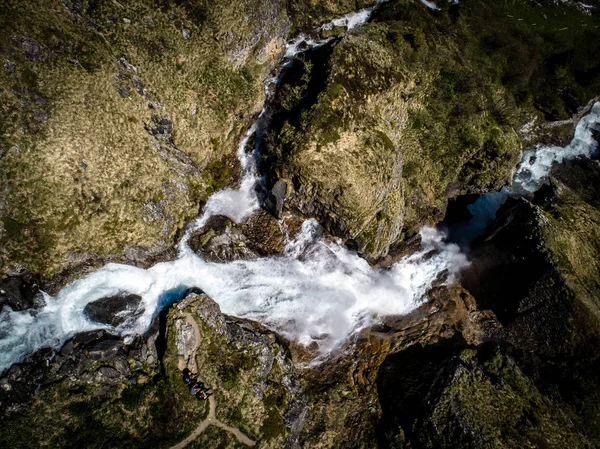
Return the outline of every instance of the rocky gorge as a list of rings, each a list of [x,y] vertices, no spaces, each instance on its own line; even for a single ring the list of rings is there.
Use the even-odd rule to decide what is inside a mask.
[[[598,163],[600,64],[593,56],[600,44],[600,4],[552,1],[326,1],[145,1],[114,2],[29,0],[2,5],[0,154],[1,194],[0,367],[0,441],[4,447],[283,447],[287,448],[598,447],[599,252]],[[509,191],[480,232],[461,242],[441,231],[475,219],[473,206],[480,195],[500,190],[523,177],[535,178],[536,189]],[[187,366],[215,391],[209,401],[197,401],[180,378]]]

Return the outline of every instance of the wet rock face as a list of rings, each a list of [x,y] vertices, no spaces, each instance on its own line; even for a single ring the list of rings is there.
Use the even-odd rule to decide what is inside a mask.
[[[264,206],[266,210],[272,214],[275,218],[280,219],[282,214],[285,197],[287,190],[287,184],[279,179],[268,193]]]
[[[221,216],[212,217],[207,224],[190,238],[190,248],[205,260],[211,262],[217,262],[221,263],[236,260],[243,260],[257,257],[255,253],[249,248],[248,240],[236,226],[227,217]]]
[[[570,216],[580,208],[572,203],[565,209],[561,199],[572,193],[566,190],[557,195],[544,196],[545,205],[540,207],[525,200],[509,200],[499,211],[494,225],[470,253],[472,264],[462,275],[462,282],[474,295],[481,307],[488,308],[494,311],[504,326],[506,338],[514,345],[547,357],[571,356],[577,340],[581,343],[597,338],[600,325],[584,310],[590,305],[577,281],[573,282],[573,270],[568,260],[576,260],[571,252],[576,249],[567,245],[568,233],[573,232]],[[585,252],[598,250],[597,229],[593,227],[577,232],[592,248],[577,248],[583,251],[575,257],[595,256]],[[598,280],[591,279],[589,288],[598,290]],[[577,321],[577,339],[573,339],[573,324],[572,320]],[[577,350],[587,351],[587,344]],[[590,201],[598,202],[594,196]]]
[[[592,129],[592,135],[598,144],[599,146],[600,144],[600,130],[596,129]]]
[[[292,218],[290,228],[285,230],[289,235],[285,234],[283,226],[287,224],[279,224],[272,215],[261,209],[238,225],[234,223],[226,216],[212,216],[207,223],[190,238],[189,244],[193,251],[202,256],[205,261],[222,263],[237,260],[243,260],[283,253],[286,238],[292,238],[299,229],[298,223]]]
[[[138,307],[142,299],[140,295],[122,293],[121,294],[109,297],[102,298],[98,300],[89,303],[85,306],[84,311],[85,315],[91,320],[99,323],[117,326],[124,323],[128,318],[143,312]]]
[[[44,302],[43,298],[36,283],[32,279],[27,276],[11,276],[0,281],[0,311],[3,306],[7,306],[16,311],[20,311],[36,307],[40,307]]]
[[[475,290],[475,297],[464,295],[466,310],[442,289],[429,292],[435,300],[426,308],[422,307],[408,317],[390,321],[380,330],[392,333],[397,344],[382,352],[385,358],[376,372],[378,396],[382,414],[377,426],[378,441],[381,448],[520,447],[593,447],[597,445],[598,433],[592,425],[599,411],[595,404],[600,388],[595,373],[600,365],[597,357],[598,320],[582,309],[582,297],[567,286],[562,269],[548,253],[553,247],[547,236],[542,212],[521,200],[507,203],[496,225],[474,251],[470,276],[480,277],[482,288]],[[416,320],[426,310],[434,313]],[[507,282],[513,289],[503,287]]]
[[[158,360],[153,345],[154,336],[149,336],[147,342],[137,338],[132,344],[127,345],[119,338],[102,330],[82,333],[67,341],[60,350],[43,349],[35,353],[22,362],[14,365],[0,374],[0,417],[9,418],[26,406],[33,397],[39,395],[40,391],[51,388],[54,383],[70,384],[73,388],[76,384],[89,383],[105,389],[110,389],[116,386],[135,383],[138,376],[143,373],[152,374],[157,367]],[[0,441],[8,436],[4,432],[0,432]],[[63,397],[62,400],[69,401],[70,397]]]
[[[431,347],[441,346],[440,359],[465,346],[478,345],[500,325],[491,312],[478,310],[473,297],[461,287],[456,285],[449,287],[438,287],[429,294],[432,300],[408,315],[399,317],[389,317],[379,326],[364,332],[355,342],[345,349],[343,355],[331,363],[326,363],[306,373],[307,393],[312,399],[300,440],[302,447],[375,447],[378,440],[382,447],[386,447],[384,435],[394,438],[403,431],[398,421],[394,421],[397,410],[390,411],[389,403],[404,402],[395,397],[395,389],[403,385],[402,379],[395,381],[396,374],[390,373],[391,384],[382,389],[380,376],[385,377],[387,359],[395,354],[406,354],[406,360],[411,359]],[[436,368],[436,363],[431,363],[430,370],[425,367],[415,373],[415,378],[421,379],[420,373],[429,373]],[[408,403],[400,407],[408,413],[416,408]],[[412,365],[407,363],[405,374],[413,373]],[[423,377],[423,391],[430,387]],[[415,396],[415,402],[423,399],[424,394]]]
[[[262,257],[280,254],[284,251],[286,241],[293,239],[301,227],[302,221],[295,217],[285,217],[283,220],[279,221],[270,214],[261,209],[241,224],[241,229],[243,233],[248,239],[254,252]]]
[[[475,296],[482,307],[491,308],[502,322],[510,321],[520,307],[519,302],[527,296],[531,288],[543,277],[551,276],[552,263],[544,252],[540,240],[540,226],[542,217],[536,207],[525,200],[517,200],[509,199],[498,213],[494,226],[478,245],[470,253],[472,264],[462,275],[461,282]]]

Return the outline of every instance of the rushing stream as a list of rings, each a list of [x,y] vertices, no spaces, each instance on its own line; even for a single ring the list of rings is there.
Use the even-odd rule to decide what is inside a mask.
[[[553,166],[566,160],[580,158],[590,158],[597,155],[598,145],[592,135],[592,129],[600,130],[600,102],[596,102],[592,107],[589,113],[582,118],[577,125],[572,141],[566,147],[550,146],[540,146],[525,151],[514,176],[512,185],[504,188],[497,192],[490,192],[480,196],[477,201],[467,207],[473,218],[469,222],[456,225],[450,228],[451,240],[457,243],[465,250],[476,237],[482,235],[488,225],[495,219],[496,213],[509,196],[520,197],[536,192],[542,185],[549,175]]]
[[[59,347],[65,340],[79,332],[102,328],[126,337],[143,333],[161,308],[180,299],[187,288],[198,287],[219,303],[224,313],[257,320],[302,344],[318,343],[322,354],[326,354],[357,331],[373,324],[380,316],[406,314],[425,300],[428,289],[444,274],[449,282],[468,262],[458,245],[446,242],[444,233],[430,228],[421,229],[422,249],[386,269],[374,268],[352,251],[323,237],[320,225],[313,219],[306,221],[298,235],[287,245],[284,254],[280,256],[221,264],[207,262],[192,252],[186,244],[191,233],[203,225],[209,217],[217,214],[226,215],[237,222],[251,215],[259,206],[255,187],[258,180],[256,161],[257,143],[253,154],[245,151],[248,140],[253,136],[256,142],[269,119],[264,109],[239,146],[238,153],[241,162],[242,180],[238,189],[228,188],[214,194],[207,202],[203,215],[190,226],[179,245],[179,257],[174,261],[159,263],[148,270],[121,264],[110,264],[66,286],[54,297],[45,294],[46,305],[41,310],[16,312],[5,307],[0,316],[0,371],[42,347]],[[590,156],[596,150],[590,130],[600,120],[600,103],[596,103],[592,112],[579,123],[574,141],[566,148],[539,148],[534,161],[527,152],[515,178],[516,184],[527,190],[539,187],[554,161],[580,156]],[[139,294],[143,299],[135,314],[117,328],[90,321],[82,311],[89,302],[122,292]],[[282,69],[298,52],[324,44],[330,40],[312,40],[303,34],[288,44]],[[344,26],[349,29],[367,21],[373,9],[365,9],[332,21],[320,29]],[[483,204],[475,203],[473,211],[493,209],[493,215],[505,197],[512,192],[507,190],[482,196]],[[488,207],[493,196],[495,207]]]

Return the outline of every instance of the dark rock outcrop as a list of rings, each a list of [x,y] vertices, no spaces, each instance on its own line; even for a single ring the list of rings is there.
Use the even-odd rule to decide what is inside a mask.
[[[378,382],[379,395],[383,410],[383,418],[380,424],[380,448],[410,447],[415,448],[460,448],[541,447],[555,448],[570,447],[589,447],[589,442],[559,407],[541,393],[530,378],[521,370],[513,358],[493,342],[468,350],[447,342],[443,344],[431,345],[422,348],[414,347],[386,358],[379,371]]]
[[[280,254],[284,251],[286,239],[294,237],[300,226],[300,221],[293,217],[281,224],[270,214],[261,209],[239,224],[234,223],[226,216],[212,216],[205,225],[191,236],[189,244],[193,251],[200,255],[207,261],[221,263],[236,260],[245,260],[265,256]]]
[[[287,184],[279,179],[275,184],[270,191],[269,191],[264,203],[264,208],[276,218],[280,219],[282,214],[286,192],[287,192]]]
[[[487,335],[493,332],[499,325],[492,312],[478,310],[472,296],[459,286],[435,288],[430,294],[432,300],[405,316],[387,318],[378,326],[364,332],[355,341],[333,360],[304,373],[307,393],[312,399],[300,441],[302,447],[313,447],[317,446],[331,448],[375,447],[378,439],[383,434],[389,433],[395,436],[403,431],[394,418],[396,412],[388,407],[389,401],[395,401],[393,388],[380,388],[379,375],[384,376],[386,359],[393,354],[417,353],[428,347],[438,346],[448,348],[457,348],[481,345]],[[295,354],[300,361],[304,355],[301,351]],[[402,408],[411,411],[410,407],[402,404]]]
[[[191,249],[205,260],[211,262],[217,262],[221,263],[236,260],[244,260],[258,257],[249,247],[248,239],[235,225],[230,219],[224,216],[212,216],[206,224],[191,237],[189,243]]]
[[[550,408],[560,410],[575,426],[565,426],[579,434],[579,443],[559,439],[565,434],[556,429],[549,432],[553,434],[552,447],[583,447],[598,446],[600,435],[594,423],[600,418],[600,409],[597,405],[600,394],[600,382],[596,373],[600,367],[600,321],[599,317],[600,303],[600,203],[594,193],[600,186],[600,164],[592,159],[567,162],[557,167],[548,185],[538,192],[532,202],[524,200],[510,200],[500,209],[496,221],[481,240],[475,244],[471,254],[472,265],[464,274],[462,282],[474,295],[481,307],[494,310],[503,327],[492,335],[514,349],[513,358],[519,368],[546,399]]]
[[[208,404],[195,398],[181,379],[181,370],[186,366],[199,373],[200,378],[212,387],[217,401],[216,412],[219,420],[240,429],[266,448],[295,447],[306,411],[306,401],[285,340],[258,323],[223,315],[216,303],[193,288],[180,303],[158,315],[148,333],[126,344],[122,338],[100,331],[81,333],[67,341],[60,350],[43,349],[0,374],[0,446],[22,448],[43,446],[54,447],[149,447],[169,447],[187,437],[207,415]],[[232,447],[228,434],[207,432],[197,437],[196,443],[201,447]]]
[[[139,305],[142,299],[139,295],[123,293],[114,296],[102,298],[87,304],[84,309],[85,315],[91,320],[99,323],[117,326],[123,323],[129,318],[143,312],[139,309]]]
[[[22,362],[14,365],[0,374],[0,416],[3,420],[12,419],[24,412],[38,396],[43,395],[45,391],[55,389],[56,385],[60,385],[59,391],[68,392],[83,388],[85,384],[95,385],[106,393],[117,386],[133,385],[139,381],[139,376],[153,375],[158,367],[158,361],[154,347],[155,332],[151,332],[145,339],[137,338],[130,344],[125,344],[122,339],[101,330],[79,334],[66,342],[60,350],[41,349]],[[0,441],[11,441],[12,436],[7,429],[0,431]],[[56,399],[67,403],[76,402],[79,398],[64,396]],[[20,441],[18,447],[25,447],[26,441]],[[56,403],[49,406],[60,406]]]
[[[16,311],[20,311],[36,307],[43,305],[44,301],[37,284],[31,277],[27,275],[21,276],[10,276],[0,281],[0,311],[5,305]]]

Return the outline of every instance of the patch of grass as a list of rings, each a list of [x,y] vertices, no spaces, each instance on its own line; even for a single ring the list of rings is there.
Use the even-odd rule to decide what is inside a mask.
[[[119,255],[125,244],[144,246],[166,245],[187,217],[195,216],[200,205],[211,192],[229,183],[235,177],[237,168],[228,161],[263,95],[262,80],[270,61],[260,66],[250,58],[239,66],[228,58],[246,44],[251,55],[254,50],[247,40],[257,28],[266,34],[283,23],[283,15],[272,26],[259,22],[255,13],[248,15],[246,10],[264,6],[264,2],[249,1],[243,10],[231,2],[215,0],[207,10],[201,3],[190,5],[174,2],[160,9],[150,0],[133,0],[124,5],[114,2],[87,2],[73,14],[58,0],[6,1],[0,17],[0,39],[8,44],[0,49],[0,57],[16,63],[14,75],[0,68],[0,144],[6,150],[16,146],[20,152],[5,155],[0,162],[0,178],[6,180],[2,218],[9,217],[24,226],[21,240],[5,234],[1,245],[6,249],[4,268],[17,262],[48,278],[64,269],[71,254]],[[173,158],[157,150],[143,123],[152,123],[152,113],[172,116],[174,144],[203,175],[187,174]],[[45,61],[31,61],[12,38],[26,36],[40,43],[48,57]],[[232,49],[214,37],[232,30]],[[122,71],[115,62],[122,57],[138,69]],[[145,83],[144,97],[135,91],[134,74]],[[48,122],[34,120],[34,110],[43,109],[48,115]],[[191,30],[191,38],[185,41],[175,21]],[[116,91],[119,82],[131,91],[125,100]],[[161,104],[165,109],[149,109],[148,101]],[[266,43],[251,41],[257,48]]]

